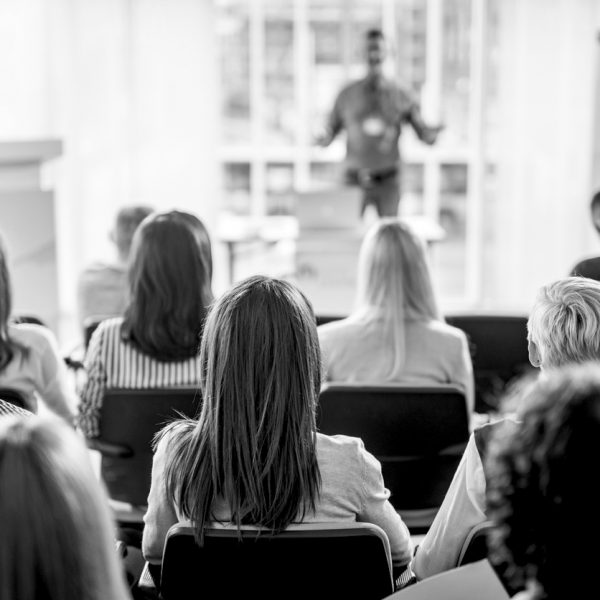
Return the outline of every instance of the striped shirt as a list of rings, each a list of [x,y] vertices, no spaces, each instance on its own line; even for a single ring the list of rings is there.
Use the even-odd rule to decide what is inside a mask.
[[[106,389],[119,388],[139,389],[156,388],[163,388],[198,385],[201,371],[199,356],[194,356],[184,361],[170,362],[159,361],[143,353],[121,338],[122,317],[102,321],[92,336],[84,362],[87,378],[82,390],[77,423],[79,427],[87,437],[97,437],[100,432],[100,413]]]
[[[31,416],[34,414],[29,411],[21,408],[15,405],[4,400],[0,399],[0,417],[5,416]]]

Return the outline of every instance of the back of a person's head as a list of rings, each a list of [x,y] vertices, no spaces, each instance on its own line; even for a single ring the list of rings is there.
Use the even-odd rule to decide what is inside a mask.
[[[529,581],[537,582],[550,599],[589,597],[578,592],[590,591],[595,585],[595,569],[600,558],[597,541],[600,535],[600,494],[594,477],[600,468],[600,369],[597,364],[588,363],[584,365],[571,365],[550,373],[528,388],[521,402],[520,424],[517,429],[503,430],[491,443],[486,467],[489,477],[487,492],[488,502],[488,515],[497,527],[490,539],[492,560],[498,565],[511,588],[519,589]]]
[[[537,348],[542,368],[554,368],[566,364],[600,360],[600,286],[600,282],[582,277],[569,277],[551,283],[540,288],[528,321],[528,338]]]
[[[438,319],[439,315],[423,244],[407,225],[394,218],[385,218],[375,223],[365,235],[359,255],[357,285],[357,309],[362,310],[377,310],[386,317],[399,312],[407,318]]]
[[[185,360],[197,354],[201,330],[207,307],[213,300],[211,285],[212,259],[210,239],[202,222],[193,215],[179,211],[152,214],[140,225],[134,237],[128,272],[129,290],[129,300],[122,329],[124,339],[129,340],[144,353],[163,361]]]
[[[151,207],[142,205],[124,206],[119,210],[116,216],[114,228],[112,236],[119,253],[122,259],[126,259],[130,251],[132,242],[136,229],[145,218],[154,212]]]
[[[203,407],[198,424],[186,439],[184,446],[173,453],[168,479],[176,504],[201,529],[215,496],[225,499],[229,505],[233,522],[240,524],[257,524],[276,529],[284,528],[301,513],[314,505],[319,479],[315,450],[316,437],[315,413],[321,380],[321,364],[315,317],[309,302],[294,285],[280,280],[257,276],[243,281],[221,296],[211,309],[206,321],[201,347]]]
[[[377,40],[381,40],[386,39],[382,30],[378,28],[370,28],[372,29],[368,29],[365,33],[364,36],[367,41]]]
[[[106,497],[92,470],[85,447],[73,430],[56,418],[20,417],[0,417],[0,598],[15,600],[98,600],[127,598],[122,569],[115,550],[113,525],[109,513]]]

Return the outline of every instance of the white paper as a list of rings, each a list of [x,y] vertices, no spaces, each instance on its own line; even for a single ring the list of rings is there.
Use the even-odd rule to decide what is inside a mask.
[[[431,577],[388,596],[386,600],[509,600],[509,596],[486,558],[480,561],[447,571]]]

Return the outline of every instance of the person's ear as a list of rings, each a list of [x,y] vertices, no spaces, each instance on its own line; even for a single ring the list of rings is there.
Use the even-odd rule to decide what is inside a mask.
[[[541,355],[538,346],[533,341],[529,340],[528,343],[528,348],[529,360],[532,366],[537,367],[541,367]]]

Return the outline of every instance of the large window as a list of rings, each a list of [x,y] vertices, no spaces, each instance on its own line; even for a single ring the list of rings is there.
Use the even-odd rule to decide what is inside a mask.
[[[420,215],[443,226],[446,237],[434,245],[431,256],[436,282],[446,307],[475,304],[478,300],[481,265],[481,192],[484,169],[482,146],[484,83],[484,27],[493,21],[483,12],[486,0],[231,0],[217,0],[221,64],[223,139],[220,155],[225,184],[224,210],[243,216],[294,214],[294,192],[339,185],[345,147],[343,135],[326,149],[315,147],[312,141],[326,117],[342,84],[365,73],[360,38],[369,27],[383,28],[392,48],[387,67],[420,101],[424,117],[431,122],[443,121],[445,128],[434,148],[423,145],[408,127],[401,137],[403,157],[403,193],[400,205],[400,215]]]

